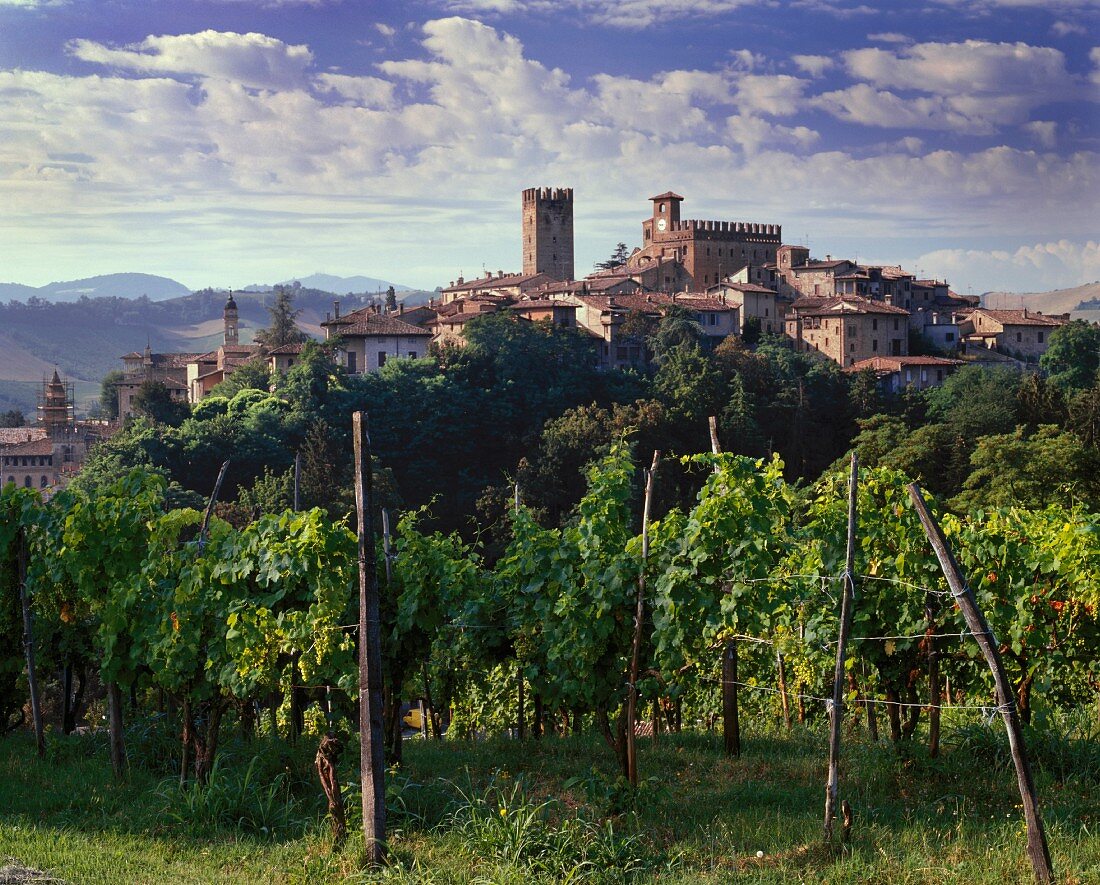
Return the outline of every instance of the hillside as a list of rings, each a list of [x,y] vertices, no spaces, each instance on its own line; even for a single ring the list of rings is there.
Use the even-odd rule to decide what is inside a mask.
[[[145,296],[152,300],[160,300],[184,296],[190,293],[190,289],[177,281],[159,276],[140,273],[117,273],[70,281],[54,282],[38,288],[15,283],[0,283],[0,300],[25,300],[34,297],[53,302],[72,302],[84,297],[90,298],[111,297],[134,299]]]
[[[1018,309],[1022,307],[1048,314],[1073,313],[1080,313],[1087,319],[1095,320],[1100,318],[1100,280],[1072,288],[1038,293],[1022,293],[988,292],[982,296],[983,305],[995,309]],[[1081,310],[1082,304],[1089,305]]]
[[[58,303],[17,301],[0,306],[0,412],[13,407],[33,412],[37,385],[56,367],[65,379],[75,381],[84,405],[97,394],[99,382],[107,372],[121,368],[120,355],[150,345],[154,351],[206,352],[222,342],[222,313],[226,293],[204,290],[169,299],[105,297]],[[338,297],[321,290],[302,288],[295,295],[295,306],[300,309],[299,324],[310,336],[323,337],[320,325]],[[241,341],[251,341],[256,330],[268,324],[267,306],[273,301],[270,292],[234,293],[239,308]],[[342,310],[349,311],[369,302],[368,296],[341,296]],[[430,293],[410,292],[408,296],[426,299]]]

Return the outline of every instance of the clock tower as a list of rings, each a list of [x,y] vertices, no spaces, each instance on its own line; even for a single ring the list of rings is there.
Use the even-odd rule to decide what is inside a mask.
[[[660,235],[671,231],[680,220],[680,204],[684,198],[676,193],[670,191],[650,198],[653,204],[653,235],[655,239],[660,239]]]

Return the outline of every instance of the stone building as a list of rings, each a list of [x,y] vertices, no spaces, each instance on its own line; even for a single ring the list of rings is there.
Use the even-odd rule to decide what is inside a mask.
[[[743,335],[747,326],[751,324],[757,326],[760,332],[766,334],[783,334],[783,310],[785,306],[781,306],[777,292],[768,287],[748,282],[733,281],[728,279],[707,289],[708,295],[738,308],[740,316],[740,327],[736,332]]]
[[[507,274],[499,269],[495,275],[491,273],[473,280],[465,280],[462,276],[440,291],[440,302],[445,305],[462,298],[494,297],[516,299],[556,282],[556,279],[545,273],[521,274]]]
[[[804,298],[794,302],[785,319],[786,333],[793,341],[796,350],[819,353],[844,367],[849,367],[860,361],[878,356],[908,356],[909,313],[902,308],[860,298],[843,296],[827,298]]]
[[[172,399],[182,402],[189,402],[188,365],[204,355],[196,353],[154,353],[148,344],[143,352],[132,352],[121,357],[124,366],[122,379],[118,384],[118,416],[124,419],[134,414],[133,401],[145,382],[156,382],[164,385]]]
[[[972,311],[966,320],[960,324],[960,331],[968,345],[972,344],[1008,355],[1024,362],[1036,362],[1048,348],[1051,333],[1068,321],[1068,316],[1052,316],[1027,310],[997,310],[979,308]]]
[[[633,271],[656,262],[674,260],[681,264],[687,277],[686,286],[676,286],[671,289],[702,290],[751,263],[762,264],[775,261],[777,250],[782,242],[781,225],[742,222],[682,219],[680,205],[684,197],[669,191],[650,198],[652,205],[652,216],[642,222],[642,247],[630,256],[626,269]],[[665,289],[660,284],[652,288]]]
[[[522,258],[523,276],[544,274],[560,281],[573,280],[574,274],[573,188],[534,187],[522,191]]]
[[[401,358],[416,359],[425,357],[434,333],[428,329],[407,323],[391,315],[385,315],[372,305],[342,316],[339,312],[339,302],[335,303],[334,316],[321,323],[328,340],[338,339],[336,357],[350,375],[378,371],[388,360]]]
[[[874,371],[883,393],[896,394],[907,388],[921,390],[941,386],[949,375],[956,371],[963,361],[955,359],[927,356],[880,357],[861,360],[848,367],[843,371],[852,374],[868,370]]]

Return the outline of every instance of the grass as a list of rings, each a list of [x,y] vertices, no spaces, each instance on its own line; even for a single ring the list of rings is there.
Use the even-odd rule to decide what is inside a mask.
[[[314,742],[306,739],[296,748],[230,740],[209,787],[180,790],[168,771],[169,759],[149,734],[134,742],[136,756],[152,760],[149,770],[136,763],[128,784],[112,784],[104,744],[97,738],[51,739],[49,759],[39,763],[25,734],[0,740],[0,855],[79,883],[337,882],[516,883],[540,882],[785,883],[1009,883],[1030,881],[1013,772],[1001,759],[996,730],[957,729],[943,757],[934,760],[917,744],[900,753],[847,735],[841,789],[855,810],[854,842],[845,853],[829,851],[820,843],[825,738],[814,732],[748,737],[740,760],[724,759],[717,734],[684,733],[641,744],[640,769],[646,781],[636,797],[615,781],[609,753],[597,736],[522,742],[497,739],[474,743],[409,741],[403,770],[391,773],[387,788],[392,866],[368,876],[358,868],[361,838],[334,852],[323,815],[323,803],[311,767]],[[1094,741],[1069,742],[1036,734],[1037,774],[1058,882],[1100,883],[1100,780]],[[353,763],[359,753],[354,745],[345,751],[351,832],[358,828]]]

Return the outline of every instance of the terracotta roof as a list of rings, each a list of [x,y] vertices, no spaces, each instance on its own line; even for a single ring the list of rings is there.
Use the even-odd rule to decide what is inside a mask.
[[[293,343],[280,346],[267,352],[267,356],[276,355],[293,355],[302,353],[306,345],[305,343]]]
[[[423,328],[404,322],[393,317],[375,313],[366,307],[336,321],[326,321],[320,325],[340,325],[339,334],[343,336],[363,337],[372,336],[431,336],[430,332]]]
[[[510,306],[514,312],[522,312],[526,310],[543,310],[553,308],[576,308],[580,306],[573,302],[563,299],[537,299],[533,300],[521,300]]]
[[[430,322],[429,325],[463,325],[472,320],[496,312],[484,312],[456,313],[449,316],[440,316],[435,320]]]
[[[946,368],[951,367],[956,367],[962,364],[963,360],[926,356],[907,356],[885,357],[881,356],[861,360],[843,370],[847,372],[854,373],[870,368],[877,372],[891,373],[899,371],[904,368],[920,366]]]
[[[544,278],[549,283],[554,279],[545,273],[529,274],[506,274],[502,276],[489,276],[471,280],[466,280],[459,284],[445,288],[441,291],[448,293],[454,292],[473,291],[484,289],[489,290],[503,288],[511,288]]]
[[[1025,310],[995,310],[983,308],[978,308],[973,312],[983,314],[1004,325],[1039,326],[1061,326],[1066,321]]]
[[[0,456],[6,457],[11,456],[37,456],[52,455],[53,449],[53,443],[48,439],[37,439],[4,447],[0,452]]]
[[[671,191],[651,197],[650,200],[653,201],[664,199],[673,200],[684,200],[685,198]]]
[[[676,304],[698,310],[713,311],[730,311],[736,309],[738,305],[731,305],[724,302],[720,299],[701,294],[685,293],[676,296],[674,300]]]
[[[0,447],[9,445],[13,445],[30,441],[45,438],[46,434],[45,428],[30,426],[22,426],[24,427],[0,428]]]
[[[823,299],[815,299],[803,298],[793,303],[799,315],[816,315],[841,316],[849,314],[882,314],[908,317],[910,313],[906,309],[885,304],[885,303],[852,296],[842,296]],[[807,305],[803,307],[803,302],[812,301],[823,301],[817,306]]]
[[[809,270],[818,270],[832,268],[851,263],[848,259],[838,259],[827,261],[810,261],[804,264],[794,266],[790,269],[794,271]]]
[[[763,294],[776,295],[776,291],[767,287],[752,283],[728,282],[714,285],[708,288],[708,291],[724,288],[732,289],[743,292],[747,292]]]

